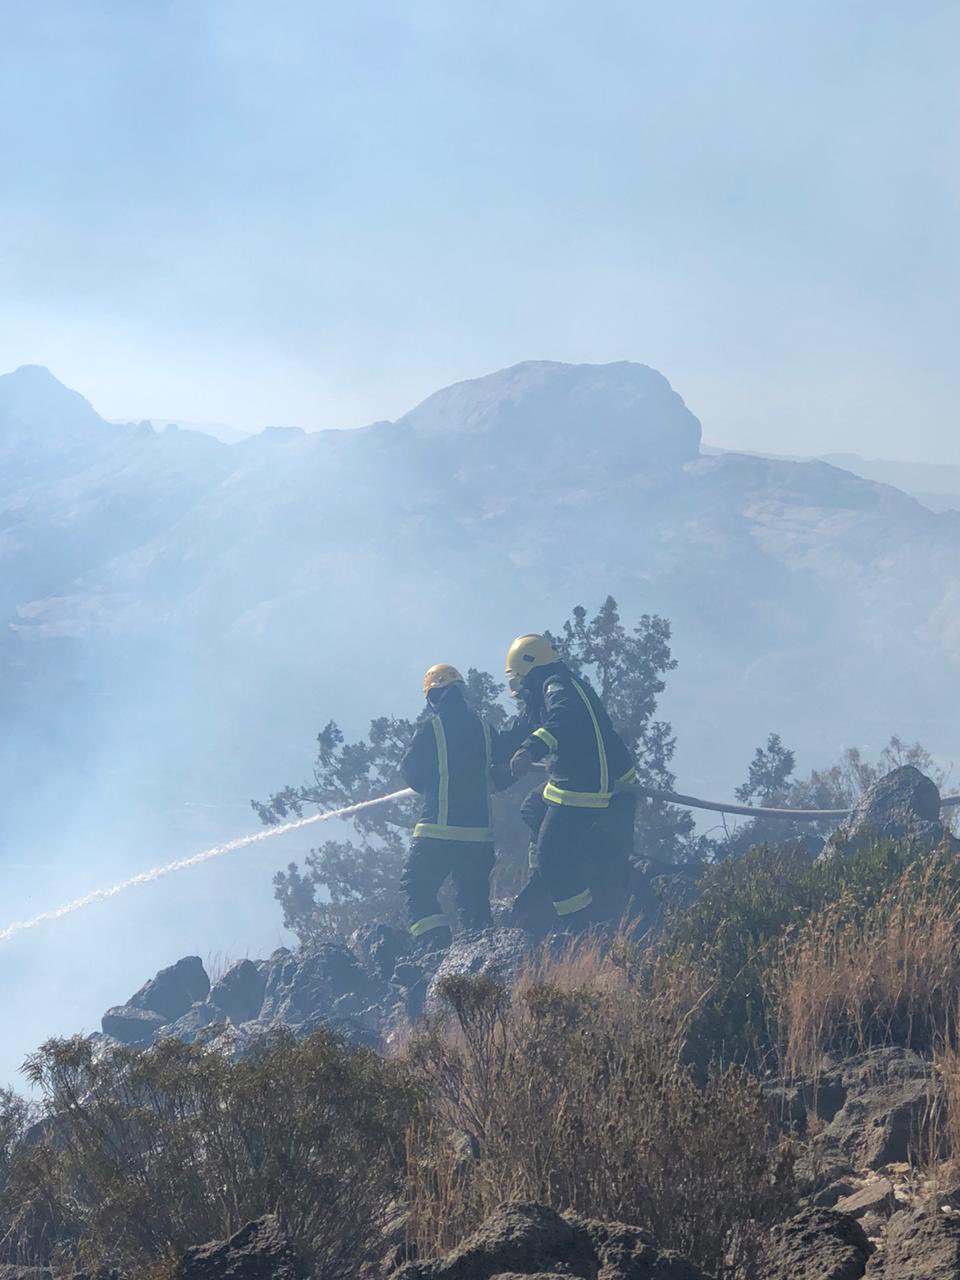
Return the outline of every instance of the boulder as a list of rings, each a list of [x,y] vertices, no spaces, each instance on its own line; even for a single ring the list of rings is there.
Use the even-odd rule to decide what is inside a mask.
[[[164,1025],[158,1033],[158,1038],[175,1038],[187,1043],[192,1043],[207,1033],[212,1034],[211,1028],[222,1028],[226,1021],[225,1015],[208,1003],[197,1003],[185,1014],[174,1022]]]
[[[854,1218],[829,1209],[812,1208],[805,1211],[774,1229],[770,1234],[765,1250],[764,1280],[860,1280],[864,1275],[872,1247],[860,1225]]]
[[[907,1161],[928,1136],[931,1121],[942,1105],[943,1084],[931,1065],[912,1051],[897,1047],[889,1047],[858,1056],[840,1064],[827,1084],[830,1089],[838,1084],[844,1101],[815,1142],[819,1149],[838,1153],[859,1169],[878,1169],[888,1163]]]
[[[903,1212],[894,1215],[889,1221],[883,1252],[876,1255],[867,1271],[868,1280],[956,1280],[960,1275],[960,1217],[936,1212]]]
[[[889,1179],[881,1178],[866,1184],[858,1190],[839,1198],[834,1205],[838,1212],[846,1214],[859,1220],[863,1220],[869,1215],[884,1217],[894,1212],[896,1205],[893,1183]]]
[[[567,1214],[570,1222],[579,1223],[591,1240],[598,1264],[598,1280],[703,1280],[702,1273],[684,1258],[673,1251],[662,1250],[650,1234],[638,1228],[619,1223],[610,1223],[578,1218]]]
[[[572,1215],[563,1215],[538,1204],[514,1203],[501,1205],[472,1236],[441,1260],[406,1263],[393,1273],[393,1280],[505,1280],[509,1277],[545,1278],[560,1276],[582,1280],[704,1280],[702,1273],[676,1254],[662,1251],[647,1233],[635,1227],[591,1221]]]
[[[192,1248],[184,1255],[177,1270],[178,1280],[307,1280],[307,1270],[303,1260],[283,1233],[275,1216],[267,1215],[246,1225],[226,1241],[210,1243]]]
[[[335,1002],[344,995],[358,995],[370,1000],[383,991],[383,986],[364,971],[353,951],[342,943],[325,943],[294,953],[284,948],[274,953],[267,964],[264,996],[259,1016],[261,1022],[282,1025],[305,1033],[316,1028],[329,1018]]]
[[[237,1025],[259,1017],[267,981],[264,967],[244,958],[232,965],[210,989],[208,1003],[225,1015],[233,1023]]]
[[[446,952],[427,988],[426,997],[426,1008],[429,1014],[439,1012],[444,1006],[439,990],[445,978],[464,975],[492,978],[509,988],[517,981],[529,958],[529,936],[518,928],[504,929],[490,929],[457,938]]]
[[[869,788],[849,816],[826,841],[820,859],[830,858],[839,853],[849,855],[865,847],[878,838],[911,841],[918,849],[930,849],[941,843],[947,834],[941,820],[941,799],[939,791],[934,782],[912,766],[903,766],[886,775]]]
[[[410,935],[389,924],[380,923],[361,926],[351,935],[350,946],[368,969],[384,982],[389,982],[400,957],[407,955],[410,949]]]
[[[164,1023],[172,1022],[186,1014],[194,1003],[205,1001],[210,991],[209,979],[198,956],[189,956],[180,960],[175,964],[158,972],[156,976],[142,987],[127,1003],[134,1008],[150,1011],[161,1015]]]
[[[144,1047],[152,1043],[167,1020],[159,1013],[127,1005],[111,1007],[103,1016],[101,1022],[104,1034],[128,1046]]]

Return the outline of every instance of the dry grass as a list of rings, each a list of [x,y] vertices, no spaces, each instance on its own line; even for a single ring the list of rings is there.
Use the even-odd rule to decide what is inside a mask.
[[[791,1077],[816,1074],[825,1052],[856,1053],[877,1045],[900,1044],[926,1053],[947,1044],[960,978],[960,888],[957,883],[955,855],[942,851],[912,864],[872,908],[863,913],[853,895],[847,894],[784,937],[780,963],[771,972],[769,986],[781,1029],[784,1072]]]
[[[731,1225],[769,1216],[787,1179],[779,1178],[766,1142],[767,1112],[757,1083],[739,1068],[716,1069],[699,1085],[682,1059],[691,1019],[707,988],[695,969],[684,971],[651,955],[629,971],[623,960],[632,954],[625,943],[610,950],[590,943],[556,958],[541,956],[510,996],[490,981],[466,978],[449,980],[444,992],[455,1016],[414,1041],[408,1052],[437,1106],[434,1115],[411,1132],[408,1144],[409,1197],[413,1207],[412,1242],[422,1257],[444,1252],[468,1235],[499,1202],[524,1198],[606,1219],[632,1221],[648,1228],[661,1240],[717,1274],[745,1259],[729,1255]]]

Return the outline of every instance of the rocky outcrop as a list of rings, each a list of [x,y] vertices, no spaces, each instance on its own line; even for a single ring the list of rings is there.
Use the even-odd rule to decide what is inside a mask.
[[[941,820],[941,796],[935,783],[913,766],[903,766],[886,775],[869,788],[849,816],[828,839],[820,856],[821,860],[841,854],[851,855],[879,838],[911,841],[919,850],[934,848],[948,836]]]
[[[578,1278],[582,1280],[705,1280],[701,1272],[677,1254],[662,1250],[648,1233],[631,1226],[590,1221],[573,1215],[562,1215],[540,1204],[516,1203],[500,1206],[473,1235],[443,1259],[406,1264],[394,1271],[390,1280],[506,1280],[513,1276]]]
[[[853,1217],[827,1209],[808,1209],[772,1231],[765,1253],[765,1280],[860,1280],[864,1275],[872,1248],[861,1226]]]
[[[891,1219],[887,1229],[883,1250],[874,1257],[867,1271],[867,1280],[956,1280],[960,1275],[960,1217],[948,1216],[938,1212],[900,1212]]]
[[[763,1087],[770,1111],[772,1134],[814,1135],[797,1168],[803,1189],[809,1193],[818,1193],[818,1203],[830,1205],[857,1189],[838,1181],[857,1171],[881,1170],[887,1164],[910,1160],[927,1146],[944,1099],[942,1079],[929,1062],[912,1050],[888,1045],[826,1067],[815,1080],[770,1083]],[[833,1199],[819,1197],[819,1193],[832,1185],[838,1190]]]
[[[301,1037],[326,1024],[354,1042],[378,1046],[381,1029],[397,1007],[403,1006],[403,993],[364,966],[356,954],[343,944],[325,944],[295,952],[282,947],[265,961],[243,960],[232,966],[212,987],[198,960],[189,958],[160,973],[127,1003],[108,1010],[101,1021],[106,1044],[114,1042],[145,1048],[159,1038],[174,1037],[189,1043],[201,1039],[232,1054],[244,1052],[281,1027]],[[134,1004],[161,1003],[165,1010],[177,1010],[175,1018]],[[194,1001],[185,998],[196,992],[200,996]]]
[[[213,1242],[190,1249],[180,1263],[177,1273],[178,1280],[307,1280],[308,1272],[303,1260],[284,1234],[275,1216],[268,1215],[249,1223],[226,1241]]]
[[[906,1161],[923,1146],[943,1099],[943,1084],[928,1062],[912,1051],[897,1047],[888,1047],[849,1059],[824,1075],[819,1096],[834,1105],[820,1106],[820,1118],[830,1121],[816,1139],[819,1150],[839,1154],[857,1169],[878,1169],[889,1163]]]
[[[266,984],[265,965],[244,959],[231,966],[211,988],[207,1002],[219,1011],[235,1025],[257,1018],[262,1007]]]
[[[530,955],[530,938],[524,931],[516,928],[501,928],[488,930],[456,939],[443,956],[426,989],[426,1010],[431,1013],[438,1012],[444,1005],[442,990],[444,980],[457,976],[488,977],[510,988],[517,981]]]
[[[103,1016],[101,1022],[103,1033],[114,1040],[129,1046],[142,1046],[151,1044],[166,1021],[160,1014],[128,1005],[111,1007]]]
[[[187,956],[170,967],[160,970],[154,978],[146,983],[127,1003],[134,1008],[151,1011],[161,1015],[165,1022],[171,1022],[186,1014],[194,1003],[205,1000],[210,990],[210,982],[199,956]]]

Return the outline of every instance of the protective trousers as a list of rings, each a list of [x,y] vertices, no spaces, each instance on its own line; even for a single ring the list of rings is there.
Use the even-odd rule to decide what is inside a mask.
[[[438,901],[438,892],[447,878],[452,876],[460,928],[473,930],[488,927],[491,923],[490,894],[489,882],[495,859],[493,844],[456,841],[431,838],[414,838],[400,884],[406,898],[411,933],[415,941],[442,947],[450,943],[450,931]]]
[[[551,896],[557,914],[568,928],[580,929],[595,921],[617,919],[627,908],[636,800],[632,793],[616,794],[607,809],[598,810],[551,804],[544,800],[542,788],[527,795],[520,812],[534,837],[530,847],[531,871],[539,872]]]

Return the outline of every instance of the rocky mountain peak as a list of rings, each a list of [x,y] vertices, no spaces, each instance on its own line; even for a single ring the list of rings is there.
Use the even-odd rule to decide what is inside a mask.
[[[651,463],[682,464],[699,456],[701,425],[663,375],[645,365],[624,361],[601,365],[530,361],[478,378],[458,383],[434,393],[399,421],[422,437],[492,445],[491,436],[501,436],[519,452],[556,446],[558,440],[567,448],[581,444],[593,453],[606,447],[618,455],[629,453]]]
[[[89,402],[81,394],[66,387],[45,366],[25,365],[0,377],[0,433],[21,435],[28,432],[33,435],[54,434],[64,436],[103,430],[105,424]]]

